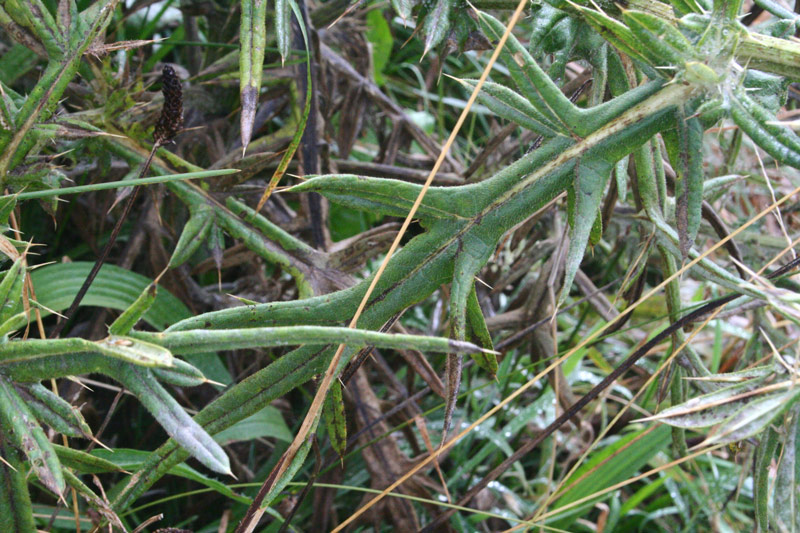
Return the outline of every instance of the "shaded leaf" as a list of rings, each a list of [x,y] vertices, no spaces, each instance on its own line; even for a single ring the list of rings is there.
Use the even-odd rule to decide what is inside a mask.
[[[326,397],[323,412],[330,441],[333,448],[341,459],[344,456],[347,444],[347,432],[346,421],[341,384],[338,380],[334,380]]]
[[[600,158],[586,158],[581,161],[577,168],[574,186],[574,212],[571,222],[570,240],[565,269],[563,289],[559,298],[559,304],[563,303],[568,295],[573,281],[582,261],[591,234],[600,210],[603,198],[613,165],[604,159]]]

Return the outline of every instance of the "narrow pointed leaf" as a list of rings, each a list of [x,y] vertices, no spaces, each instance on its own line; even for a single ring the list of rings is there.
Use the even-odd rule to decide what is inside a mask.
[[[125,531],[125,527],[117,515],[106,501],[96,494],[76,476],[68,470],[64,470],[64,475],[67,483],[101,516],[109,522],[109,528],[112,524],[121,531]]]
[[[772,428],[768,428],[756,447],[754,462],[754,495],[755,517],[760,531],[766,532],[770,531],[769,524],[770,513],[769,505],[774,479],[771,475],[774,454],[779,442],[778,431]]]
[[[289,189],[293,192],[318,192],[333,202],[363,211],[380,213],[391,216],[406,216],[419,193],[421,186],[393,179],[383,179],[341,174],[337,175],[315,177]],[[453,206],[439,201],[433,196],[426,196],[415,215],[426,224],[437,219],[457,218],[450,210]]]
[[[7,378],[0,376],[0,426],[2,430],[3,438],[7,438],[14,446],[23,451],[37,477],[47,489],[60,496],[66,487],[60,464],[51,444],[32,413]]]
[[[54,444],[53,446],[63,466],[74,470],[80,473],[90,474],[116,472],[123,472],[124,468],[111,461],[107,460],[92,453],[88,453],[77,449]]]
[[[669,156],[677,175],[676,180],[675,200],[676,204],[676,219],[681,252],[684,258],[688,256],[689,251],[696,238],[701,219],[703,178],[702,159],[703,127],[698,118],[685,119],[683,113],[679,113],[677,117],[677,127],[674,134],[665,134],[664,138]]]
[[[211,470],[224,474],[230,474],[229,460],[224,451],[202,427],[198,425],[155,379],[149,370],[131,365],[120,364],[118,379],[130,390],[135,394],[137,398],[173,439],[199,461]]]
[[[581,117],[581,113],[577,108],[561,91],[539,66],[527,50],[514,36],[510,35],[501,54],[505,59],[505,63],[520,92],[533,104],[535,108],[548,117],[551,121],[564,127],[569,124],[579,136],[584,133],[584,121]],[[491,38],[499,38],[505,30],[505,25],[491,15],[480,13],[480,22],[485,25],[485,34]]]
[[[787,530],[792,531],[800,530],[800,458],[797,447],[800,443],[798,436],[800,429],[800,410],[795,406],[792,410],[792,416],[791,421],[786,429],[783,451],[780,457],[775,481],[774,500],[773,506],[776,517]]]
[[[0,463],[0,511],[0,530],[9,533],[29,533],[37,530],[25,473],[26,467],[20,459],[19,454],[10,441],[0,437],[0,455],[3,459]]]
[[[328,431],[329,438],[332,446],[341,459],[344,456],[347,444],[347,435],[346,420],[343,400],[342,395],[342,389],[340,381],[334,380],[326,398],[323,413]]]
[[[413,349],[421,351],[467,353],[484,351],[480,347],[468,342],[438,337],[414,335],[384,333],[375,331],[340,327],[314,326],[285,326],[287,327],[230,329],[222,330],[195,330],[157,333],[137,332],[136,336],[143,345],[157,346],[177,354],[274,346],[283,346],[296,344],[323,345],[345,343],[355,346],[373,345],[382,348]],[[3,348],[0,344],[0,355]]]
[[[261,85],[264,54],[266,42],[266,0],[242,0],[241,5],[240,40],[241,49],[239,57],[240,65],[240,96],[242,108],[241,115],[241,139],[242,145],[245,149],[250,141]]]
[[[275,5],[275,30],[278,49],[284,63],[288,57],[291,47],[291,39],[292,33],[290,21],[291,9],[289,4],[289,0],[276,0]]]
[[[97,349],[100,353],[139,365],[146,366],[157,366],[168,367],[172,365],[173,357],[170,351],[160,346],[127,337],[111,335],[103,339],[96,342]]]
[[[452,7],[452,0],[435,0],[435,4],[432,10],[425,18],[423,25],[425,37],[425,42],[424,55],[426,54],[444,40],[449,33],[450,29],[450,15]]]
[[[479,238],[471,236],[459,241],[457,254],[455,258],[449,308],[452,337],[457,341],[462,341],[466,338],[467,328],[467,311],[469,296],[474,290],[474,278],[494,250]],[[446,364],[446,402],[443,432],[443,440],[449,429],[459,393],[462,373],[463,363],[461,356],[456,353],[448,353]]]
[[[655,420],[677,427],[686,428],[697,428],[708,427],[722,422],[732,415],[750,401],[754,400],[757,396],[746,396],[750,392],[755,390],[763,384],[766,377],[760,377],[731,385],[710,393],[693,398],[683,403],[669,408],[648,419]]]
[[[128,334],[155,302],[157,293],[157,285],[151,284],[144,289],[140,295],[109,327],[109,334],[117,336]]]
[[[639,11],[629,10],[623,10],[623,19],[631,31],[643,45],[648,47],[650,51],[658,55],[661,60],[661,65],[683,65],[684,62],[693,58],[694,47],[690,41],[675,27],[657,16]]]
[[[604,159],[590,157],[581,161],[577,170],[574,184],[575,206],[571,227],[569,248],[567,256],[564,278],[563,290],[559,298],[559,303],[563,303],[568,295],[573,281],[582,261],[592,230],[601,207],[602,201],[613,165]]]
[[[703,445],[737,442],[748,438],[760,432],[795,403],[800,394],[797,390],[789,390],[779,394],[763,395],[748,403],[714,429],[716,430],[704,441]]]
[[[39,421],[48,425],[60,433],[75,438],[89,438],[92,434],[91,429],[81,414],[79,410],[40,384],[36,383],[25,387],[17,386],[17,391],[36,416]]]
[[[0,283],[0,324],[4,323],[15,315],[18,311],[22,296],[23,284],[26,272],[24,259],[19,257],[12,265],[5,275]]]
[[[739,98],[731,98],[731,105],[730,110],[733,120],[756,144],[780,163],[789,165],[795,168],[800,168],[800,152],[784,144],[789,137],[777,136],[770,132],[766,123],[760,121],[749,112],[741,102]]]
[[[192,387],[201,385],[208,381],[202,372],[193,365],[180,359],[173,358],[171,367],[153,367],[152,370],[154,376],[160,381],[183,387]],[[206,354],[210,357],[216,357],[216,354]]]
[[[210,206],[204,204],[193,210],[189,219],[185,225],[168,264],[170,268],[175,268],[185,263],[206,240],[212,228],[214,220],[214,213]]]
[[[467,300],[466,318],[471,340],[482,347],[487,350],[493,350],[493,343],[480,306],[474,284]],[[471,356],[478,366],[492,377],[496,376],[498,366],[496,354],[492,352],[482,352],[480,353],[472,353]]]
[[[564,128],[556,125],[542,113],[529,101],[514,91],[497,83],[486,81],[483,86],[477,100],[499,116],[546,137],[552,137],[558,133],[565,134]],[[460,81],[471,90],[477,85],[477,80],[465,79]]]

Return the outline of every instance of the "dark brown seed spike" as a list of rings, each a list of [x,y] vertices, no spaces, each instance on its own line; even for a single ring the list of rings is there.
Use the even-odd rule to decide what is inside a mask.
[[[164,97],[164,102],[161,114],[154,130],[154,141],[158,144],[164,144],[173,139],[183,125],[182,89],[180,81],[173,68],[169,66],[164,66],[162,73],[162,90]]]

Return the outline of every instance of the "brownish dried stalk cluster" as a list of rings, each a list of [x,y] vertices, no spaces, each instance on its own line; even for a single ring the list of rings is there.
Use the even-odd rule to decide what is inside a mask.
[[[157,145],[162,145],[172,140],[178,132],[183,126],[182,87],[179,79],[173,68],[167,65],[162,69],[162,90],[164,97],[164,102],[161,114],[154,130],[154,140]]]

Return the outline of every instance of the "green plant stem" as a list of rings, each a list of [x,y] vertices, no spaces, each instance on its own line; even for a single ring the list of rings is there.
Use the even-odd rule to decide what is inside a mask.
[[[141,178],[98,183],[54,189],[26,192],[22,192],[15,195],[18,200],[25,200],[84,193],[135,186],[142,186],[161,183],[166,183],[174,181],[181,181],[226,175],[241,172],[237,169],[223,169],[219,170],[215,170]]]

